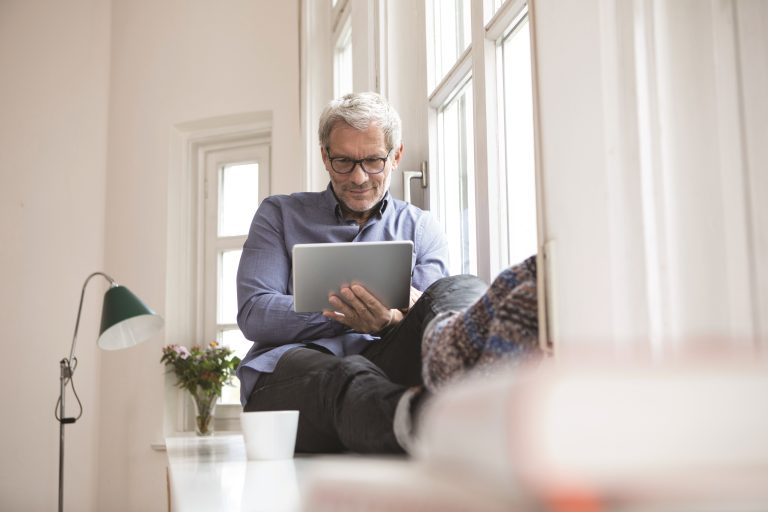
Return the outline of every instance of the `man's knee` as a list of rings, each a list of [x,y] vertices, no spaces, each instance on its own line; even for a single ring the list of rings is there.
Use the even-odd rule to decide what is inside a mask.
[[[425,291],[424,296],[433,304],[433,309],[437,312],[449,310],[462,310],[468,307],[478,300],[488,290],[488,285],[480,278],[476,276],[467,274],[451,276],[440,279],[434,283]]]
[[[361,450],[368,441],[360,443],[358,429],[365,426],[372,407],[376,408],[378,402],[394,391],[382,370],[369,360],[358,355],[341,358],[309,349],[296,349],[286,353],[278,364],[273,374],[265,374],[261,383],[257,385],[246,406],[245,411],[295,409],[300,410],[296,449],[301,452],[336,452],[346,449]]]
[[[323,418],[320,422],[330,424],[341,446],[349,450],[364,453],[387,453],[400,450],[392,430],[395,409],[399,398],[407,388],[391,382],[385,373],[375,364],[363,356],[355,355],[340,358],[323,373],[316,382],[318,387],[316,393],[320,395],[316,412]],[[304,438],[317,440],[311,431]],[[319,451],[315,440],[311,451]]]

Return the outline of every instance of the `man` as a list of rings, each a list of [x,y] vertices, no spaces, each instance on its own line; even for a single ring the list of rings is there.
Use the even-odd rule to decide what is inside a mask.
[[[396,452],[402,450],[392,429],[395,410],[409,388],[421,384],[420,340],[425,317],[433,315],[431,301],[424,299],[421,312],[404,321],[405,312],[387,308],[358,284],[341,290],[340,295],[329,298],[331,309],[321,313],[297,313],[293,311],[291,256],[293,246],[299,243],[413,240],[412,300],[438,279],[447,275],[447,244],[441,229],[430,215],[411,205],[390,197],[389,190],[392,175],[403,155],[399,114],[380,96],[374,93],[350,94],[331,102],[321,116],[318,133],[322,158],[331,182],[324,192],[273,196],[264,200],[255,215],[238,269],[238,324],[246,338],[255,342],[237,372],[241,382],[241,400],[246,411],[293,409],[300,410],[297,451],[326,452],[349,450],[364,452]]]

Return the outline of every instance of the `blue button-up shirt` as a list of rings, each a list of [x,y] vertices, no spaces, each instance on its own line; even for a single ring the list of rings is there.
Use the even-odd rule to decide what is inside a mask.
[[[323,317],[321,313],[296,313],[293,309],[292,270],[291,254],[294,244],[311,243],[410,240],[414,242],[412,265],[412,287],[422,291],[439,278],[448,275],[448,246],[444,233],[432,216],[412,205],[393,198],[387,192],[376,213],[361,227],[356,221],[343,219],[340,206],[330,185],[324,192],[309,192],[272,196],[263,201],[255,214],[247,240],[244,245],[237,276],[238,310],[238,324],[245,337],[255,342],[237,370],[241,383],[241,403],[245,404],[261,372],[272,372],[283,353],[292,348],[310,342],[324,347],[338,356],[360,353],[368,343],[375,342],[377,337],[356,332],[337,322]]]

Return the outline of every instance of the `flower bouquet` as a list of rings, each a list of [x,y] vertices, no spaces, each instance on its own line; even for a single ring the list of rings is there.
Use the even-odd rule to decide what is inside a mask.
[[[163,347],[162,363],[174,372],[177,379],[177,386],[188,391],[192,396],[196,410],[196,433],[201,436],[211,435],[213,431],[213,419],[216,403],[221,394],[223,385],[230,383],[240,360],[229,347],[220,346],[217,342],[211,341],[207,347],[193,346],[189,349],[183,346],[173,344]]]

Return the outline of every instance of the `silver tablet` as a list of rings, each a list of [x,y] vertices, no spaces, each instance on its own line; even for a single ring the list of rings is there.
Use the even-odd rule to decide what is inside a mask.
[[[299,312],[316,312],[331,308],[327,300],[330,292],[338,292],[341,286],[356,282],[360,283],[383,303],[390,308],[405,308],[409,305],[413,241],[387,241],[376,242],[298,244],[293,247],[293,279],[294,311]]]

